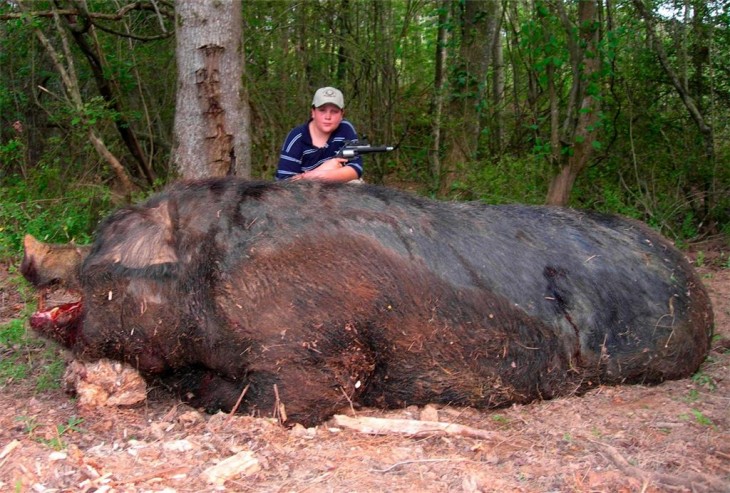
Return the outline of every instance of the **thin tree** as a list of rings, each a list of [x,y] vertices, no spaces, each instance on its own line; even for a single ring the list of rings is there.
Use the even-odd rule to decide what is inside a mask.
[[[121,102],[122,100],[117,81],[108,75],[106,56],[98,39],[95,26],[95,21],[84,2],[79,2],[80,7],[77,12],[61,16],[65,24],[76,44],[87,60],[99,92],[106,103],[118,115],[115,119],[115,127],[137,165],[138,170],[150,186],[154,184],[155,176],[148,157],[142,147],[132,124],[124,115]]]
[[[439,0],[438,5],[438,21],[435,57],[434,89],[431,104],[431,133],[432,139],[429,151],[429,160],[432,183],[432,189],[438,192],[441,182],[441,161],[440,157],[441,139],[441,130],[445,88],[447,79],[446,67],[447,63],[447,56],[449,9],[450,0]]]
[[[491,40],[492,20],[489,10],[494,2],[485,3],[481,0],[465,0],[459,4],[460,44],[452,88],[455,98],[454,111],[458,112],[462,120],[462,130],[454,135],[454,144],[451,150],[453,161],[476,159],[481,131],[480,120],[480,108],[483,104],[483,90],[487,71],[492,53],[489,48]]]
[[[647,9],[641,0],[633,0],[633,3],[645,23],[648,35],[652,41],[653,49],[659,60],[661,65],[680,97],[687,110],[703,136],[705,151],[707,158],[713,161],[715,156],[713,127],[708,122],[702,113],[691,94],[688,85],[687,79],[682,77],[674,70],[664,49],[661,40],[657,38],[655,31],[655,23],[653,15]]]
[[[99,155],[107,162],[117,177],[121,191],[124,196],[129,197],[135,187],[127,171],[116,156],[110,151],[94,127],[85,116],[84,105],[79,86],[79,82],[69,41],[58,10],[52,6],[50,11],[61,43],[61,53],[57,50],[43,31],[39,27],[34,27],[33,31],[38,39],[45,49],[62,81],[64,89],[66,102],[78,116],[83,125],[87,126],[87,135],[90,142]],[[26,2],[18,2],[24,12],[30,12],[30,5]]]
[[[561,133],[561,143],[569,147],[563,151],[559,172],[551,181],[545,203],[553,205],[566,205],[576,178],[587,166],[594,150],[596,125],[599,117],[599,102],[600,86],[597,80],[599,76],[600,62],[598,46],[599,34],[597,15],[597,2],[593,0],[578,0],[578,37],[572,34],[575,28],[569,17],[561,0],[551,2],[556,10],[568,35],[568,45],[573,78],[566,115]]]
[[[651,41],[651,45],[663,69],[698,129],[702,137],[705,156],[707,163],[707,169],[713,170],[713,177],[716,166],[715,139],[714,130],[709,120],[705,115],[698,101],[701,101],[703,90],[702,77],[704,56],[695,56],[694,81],[689,80],[685,66],[681,66],[679,72],[674,69],[665,50],[661,39],[656,35],[655,20],[653,14],[647,9],[642,0],[633,0],[634,5],[645,24],[648,37]],[[714,184],[714,178],[706,178],[695,177],[694,181],[701,181],[700,186],[704,189],[699,201],[702,207],[701,216],[705,219],[714,205],[715,196],[713,192]],[[702,15],[706,10],[706,5],[695,5],[695,17],[693,21],[700,40],[701,49],[709,52],[710,48],[707,44],[706,35],[702,26]],[[685,10],[689,11],[689,5],[685,4]],[[686,40],[683,40],[682,46],[686,45]],[[679,58],[684,61],[683,57]]]

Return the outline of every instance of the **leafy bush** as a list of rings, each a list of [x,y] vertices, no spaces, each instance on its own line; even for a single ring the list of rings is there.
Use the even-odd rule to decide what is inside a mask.
[[[25,178],[15,175],[3,178],[0,190],[0,201],[4,205],[0,210],[0,259],[20,254],[22,247],[22,240],[25,234],[29,233],[44,241],[63,243],[74,241],[81,244],[88,242],[91,234],[100,217],[108,212],[111,207],[111,196],[109,190],[99,186],[67,183],[60,175],[61,166],[39,166],[32,171],[32,175]]]
[[[532,157],[516,158],[504,157],[498,161],[490,162],[478,162],[465,171],[463,180],[453,183],[451,195],[455,198],[478,199],[491,204],[517,203],[534,204],[543,204],[547,193],[548,182],[546,178],[549,174],[545,162],[539,158]]]

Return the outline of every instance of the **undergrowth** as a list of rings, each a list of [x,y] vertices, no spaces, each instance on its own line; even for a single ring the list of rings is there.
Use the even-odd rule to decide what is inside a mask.
[[[53,243],[62,243],[75,242],[81,244],[89,242],[93,230],[101,217],[107,214],[111,208],[111,193],[107,188],[91,184],[65,183],[58,171],[58,167],[40,167],[33,171],[32,176],[24,177],[16,175],[3,177],[0,189],[0,202],[4,205],[0,209],[0,260],[16,257],[22,254],[22,241],[25,234],[31,234],[40,240]]]
[[[36,307],[29,285],[14,268],[10,267],[8,276],[0,283],[0,291],[13,291],[19,294],[21,300],[26,300],[19,309],[14,318],[5,323],[0,325],[0,388],[11,385],[22,385],[37,392],[59,388],[65,365],[59,349],[56,344],[38,337],[33,331],[29,330],[27,320]]]
[[[25,319],[14,319],[0,327],[0,381],[0,387],[11,385],[26,385],[38,392],[59,388],[65,365],[58,350],[53,343],[42,340],[26,329]]]

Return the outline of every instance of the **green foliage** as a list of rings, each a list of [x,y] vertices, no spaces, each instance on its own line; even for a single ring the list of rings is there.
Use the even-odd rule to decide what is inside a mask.
[[[685,400],[686,402],[691,403],[698,401],[700,397],[699,392],[697,389],[691,389],[686,399]]]
[[[16,354],[13,354],[8,357],[3,358],[0,362],[0,385],[5,385],[17,381],[26,379],[30,373],[30,369],[27,363],[25,363],[20,355]]]
[[[69,113],[65,116],[70,120],[71,127],[76,127],[81,126],[84,131],[94,127],[100,122],[106,120],[117,120],[121,116],[119,112],[110,109],[105,101],[100,96],[96,96],[89,99],[83,106],[80,111],[73,111],[69,109]]]
[[[698,251],[696,255],[695,264],[698,267],[704,267],[705,255],[704,251]]]
[[[694,417],[694,421],[698,424],[702,426],[706,426],[717,430],[717,427],[711,419],[704,415],[704,414],[701,410],[694,408],[690,408],[690,414],[684,413],[678,416],[680,419],[686,421],[691,421]]]
[[[26,151],[25,146],[21,140],[14,138],[0,145],[0,163],[4,163],[6,165],[0,171],[0,181],[6,172],[5,169],[11,169],[23,165],[25,158],[25,153]]]
[[[36,391],[40,392],[59,388],[62,375],[65,369],[65,364],[58,351],[56,346],[38,338],[26,330],[24,320],[16,319],[0,327],[0,386],[16,384],[23,382],[32,383]]]
[[[37,436],[36,432],[42,427],[35,417],[20,416],[15,419],[22,424],[25,432],[29,437],[38,442],[46,445],[56,450],[62,450],[66,448],[63,437],[71,433],[79,433],[84,431],[80,426],[85,420],[75,416],[71,416],[66,423],[57,425],[55,429],[55,436],[48,438],[44,436]]]
[[[63,441],[63,437],[68,434],[74,432],[80,432],[84,431],[80,427],[84,419],[73,416],[64,424],[56,425],[56,436],[49,439],[39,437],[38,441],[47,445],[56,450],[63,450],[66,446]]]
[[[19,416],[14,419],[23,424],[23,429],[26,434],[32,435],[39,426],[36,418],[34,417]]]
[[[21,253],[23,235],[29,233],[44,241],[63,243],[74,241],[81,244],[88,242],[91,234],[100,217],[108,212],[111,207],[110,192],[103,187],[89,186],[66,182],[62,177],[62,168],[57,166],[45,166],[34,169],[28,179],[24,179],[19,176],[6,177],[0,190],[0,200],[3,204],[0,214],[0,259]]]
[[[704,373],[700,371],[696,372],[690,379],[697,385],[704,387],[709,390],[713,392],[716,388],[715,380],[711,376]]]
[[[452,197],[466,199],[479,199],[491,204],[516,203],[525,203],[536,204],[543,203],[547,192],[547,179],[549,172],[544,160],[528,157],[520,159],[513,159],[505,157],[498,161],[478,163],[463,172],[464,179],[453,183],[451,193]]]
[[[648,44],[645,24],[630,6],[607,5],[597,28],[602,35],[588,59],[597,57],[601,65],[584,87],[601,105],[584,109],[571,92],[575,75],[571,53],[572,42],[582,48],[578,3],[532,2],[501,2],[500,61],[489,46],[469,46],[467,33],[472,19],[463,18],[464,2],[299,2],[292,0],[243,1],[245,74],[243,79],[252,110],[251,130],[254,177],[272,178],[281,144],[288,130],[307,119],[312,90],[323,85],[337,85],[346,93],[347,117],[373,143],[394,144],[406,135],[398,152],[366,161],[366,182],[400,183],[459,199],[481,199],[493,203],[515,202],[542,203],[559,166],[574,153],[574,137],[567,129],[574,116],[598,110],[599,119],[585,134],[592,156],[571,192],[570,205],[621,214],[642,220],[681,243],[706,234],[730,234],[730,128],[728,116],[730,30],[726,29],[728,12],[709,6],[702,19],[656,17],[658,42]],[[38,27],[61,54],[61,39],[52,17],[25,14],[0,20],[0,218],[0,259],[18,252],[21,236],[29,232],[49,241],[85,241],[97,218],[109,209],[109,191],[116,177],[87,139],[92,128],[143,189],[137,196],[145,196],[149,190],[115,125],[123,120],[134,130],[158,177],[168,178],[175,107],[175,37],[159,38],[175,29],[170,7],[163,2],[158,11],[130,9],[122,22],[105,19],[92,44],[99,52],[104,79],[114,88],[113,103],[102,97],[92,67],[68,33],[82,101],[79,111],[69,104],[61,77],[32,30]],[[708,145],[653,50],[661,42],[672,68],[687,82],[693,99],[714,133],[714,160],[707,156]],[[434,122],[433,105],[438,23],[447,29],[446,67],[451,76],[443,90],[445,101],[440,122]],[[440,123],[442,188],[434,192],[428,157],[434,123]],[[111,14],[129,4],[94,0],[85,5],[91,12]],[[461,63],[467,51],[492,57],[487,69]],[[16,2],[0,2],[0,14],[19,14]],[[49,9],[53,2],[38,0],[33,10]],[[467,116],[476,110],[480,119],[476,129]],[[562,144],[558,150],[550,148],[555,131]],[[132,30],[132,39],[112,33]]]
[[[60,383],[66,367],[65,363],[62,359],[58,357],[54,350],[48,349],[43,356],[48,362],[41,370],[36,377],[35,388],[37,392],[42,392],[60,388]]]
[[[0,345],[7,346],[12,346],[18,344],[24,340],[26,335],[26,331],[22,320],[16,319],[0,327]]]
[[[0,387],[15,382],[25,380],[32,373],[33,367],[33,359],[26,354],[26,350],[38,345],[39,341],[33,339],[26,331],[23,320],[15,319],[10,322],[0,327],[0,354],[2,354],[2,358],[0,358]]]
[[[701,229],[710,219],[695,199],[687,196],[685,190],[694,187],[688,181],[689,176],[683,168],[687,166],[680,163],[655,161],[631,164],[631,160],[611,158],[600,165],[588,168],[576,181],[571,198],[571,206],[611,213],[616,213],[643,221],[667,236],[679,242],[686,242],[698,237],[702,233]],[[715,223],[721,226],[727,224],[728,218],[718,217]]]
[[[701,425],[716,428],[715,424],[699,410],[695,409],[690,409],[697,423]]]

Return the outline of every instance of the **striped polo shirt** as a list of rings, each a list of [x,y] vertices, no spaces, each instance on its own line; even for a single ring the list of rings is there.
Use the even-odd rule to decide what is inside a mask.
[[[320,148],[313,145],[309,127],[310,120],[306,123],[299,126],[290,131],[282,147],[275,180],[283,180],[316,168],[324,162],[336,156],[337,152],[348,142],[356,142],[358,138],[355,128],[348,120],[343,119],[337,129],[333,131],[324,147]],[[362,158],[359,156],[346,164],[357,171],[358,179],[363,175]]]

